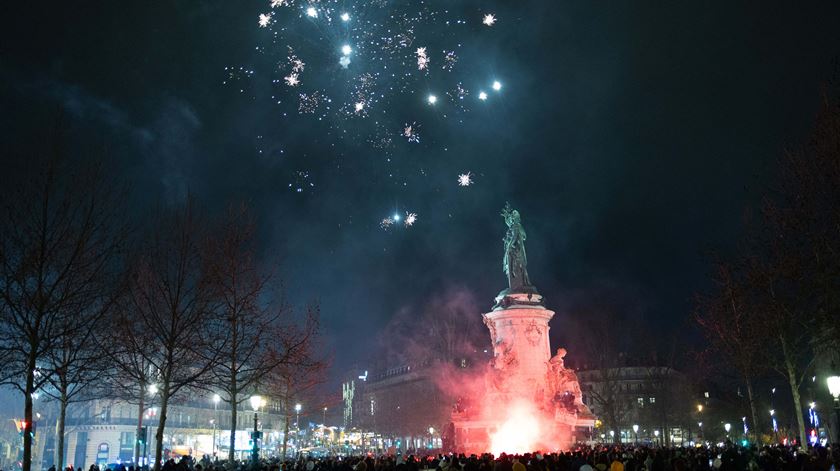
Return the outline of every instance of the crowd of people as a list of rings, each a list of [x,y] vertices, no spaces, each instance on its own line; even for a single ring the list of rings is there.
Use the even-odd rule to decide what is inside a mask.
[[[825,447],[818,446],[805,449],[782,446],[742,446],[728,444],[721,447],[676,448],[621,445],[580,446],[568,451],[556,453],[537,452],[519,455],[464,455],[443,454],[431,455],[410,454],[356,456],[302,457],[293,460],[267,459],[257,464],[247,461],[233,463],[207,459],[195,460],[187,456],[178,461],[171,459],[164,463],[161,471],[840,471],[840,445]],[[117,471],[140,471],[122,465]],[[101,471],[93,465],[88,471]]]

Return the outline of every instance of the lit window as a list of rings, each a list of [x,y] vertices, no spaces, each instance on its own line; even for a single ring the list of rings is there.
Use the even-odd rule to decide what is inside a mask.
[[[657,398],[653,397],[649,397],[649,403],[653,404],[654,402],[655,404],[655,399]]]
[[[467,367],[467,363],[466,359],[461,359],[460,365],[462,369]]]
[[[704,392],[704,396],[705,398],[709,398],[710,396],[708,391],[706,392]]]
[[[644,399],[642,397],[638,397],[637,400],[638,404],[643,407],[644,405]]]

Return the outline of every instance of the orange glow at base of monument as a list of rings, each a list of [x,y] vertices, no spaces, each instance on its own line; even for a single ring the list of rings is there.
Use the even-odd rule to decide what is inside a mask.
[[[490,438],[490,452],[497,456],[503,452],[509,454],[522,454],[531,452],[539,448],[538,443],[542,434],[541,421],[532,405],[525,401],[521,401],[511,405],[506,419],[500,426],[496,433],[492,434]]]

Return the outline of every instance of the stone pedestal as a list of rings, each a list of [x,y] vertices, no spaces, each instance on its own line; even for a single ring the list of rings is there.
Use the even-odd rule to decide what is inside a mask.
[[[513,391],[527,391],[531,394],[545,387],[547,367],[550,358],[549,323],[555,313],[538,304],[512,304],[505,308],[499,307],[492,311],[483,315],[484,321],[490,331],[494,354],[493,368],[504,372],[506,384],[516,384],[517,388],[507,388]]]
[[[590,432],[595,420],[581,400],[581,392],[575,372],[564,367],[565,349],[560,348],[552,357],[549,339],[549,322],[555,313],[545,307],[541,296],[534,289],[527,292],[511,293],[507,289],[496,296],[494,308],[481,316],[490,333],[494,356],[485,373],[485,388],[480,397],[468,398],[469,406],[463,410],[453,411],[452,426],[455,451],[477,453],[489,451],[495,437],[505,437],[511,433],[510,424],[535,422],[540,435],[532,444],[534,448],[521,451],[565,449],[585,436],[576,435],[587,428]],[[519,408],[523,403],[527,406],[524,413]],[[514,438],[519,431],[513,431]]]

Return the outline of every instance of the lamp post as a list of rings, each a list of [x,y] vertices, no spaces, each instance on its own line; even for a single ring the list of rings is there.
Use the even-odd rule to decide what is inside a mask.
[[[299,416],[302,406],[299,402],[295,405],[296,417],[295,427],[296,433],[297,444],[298,452],[300,449],[301,441],[300,437]]]
[[[830,394],[833,398],[834,402],[834,406],[837,424],[837,429],[835,437],[835,441],[838,441],[838,436],[840,436],[840,376],[832,376],[827,378],[827,384]]]
[[[614,442],[615,431],[614,430],[610,430],[609,433],[611,438],[611,442]]]
[[[731,424],[729,423],[725,423],[724,426],[725,431],[727,440],[729,440],[730,436],[729,434],[731,429]]]
[[[430,436],[430,440],[429,447],[430,449],[434,448],[434,431],[435,431],[433,427],[429,427],[428,431]]]
[[[258,411],[263,402],[262,396],[254,395],[250,399],[250,404],[254,412],[254,427],[252,435],[253,448],[252,449],[252,460],[256,466],[259,460],[259,453],[258,440],[260,437],[260,433],[258,430]]]
[[[214,394],[212,398],[214,405],[214,414],[215,416],[213,422],[213,445],[212,449],[214,460],[217,455],[216,451],[217,443],[217,434],[218,412],[218,405],[221,400],[220,394]]]
[[[146,428],[145,436],[142,437],[143,451],[143,457],[138,456],[138,462],[136,465],[144,465],[147,469],[148,465],[147,444],[148,446],[148,432]],[[138,446],[138,454],[139,456],[139,444],[141,439],[140,434],[144,432],[143,421],[145,410],[140,410],[139,413],[137,434]],[[147,387],[150,399],[158,392],[157,384],[153,383]],[[141,395],[141,403],[142,401],[142,393]],[[151,410],[154,408],[148,408]]]
[[[635,444],[638,444],[638,434],[639,426],[636,424],[635,423],[632,427],[632,428],[634,432],[634,440]]]
[[[656,443],[657,445],[659,444],[659,440],[658,438],[660,433],[659,430],[654,430],[654,434]]]
[[[322,424],[322,437],[323,445],[326,446],[326,413],[328,408],[324,407],[322,413],[323,411]]]

